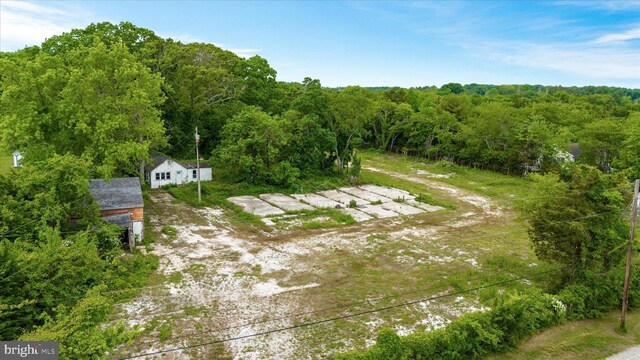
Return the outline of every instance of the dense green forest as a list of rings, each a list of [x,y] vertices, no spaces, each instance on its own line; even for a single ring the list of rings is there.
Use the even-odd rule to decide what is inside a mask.
[[[48,39],[40,46],[2,55],[2,119],[0,131],[5,148],[23,150],[27,161],[43,160],[55,154],[72,154],[89,162],[91,176],[133,175],[150,151],[161,151],[179,158],[194,158],[194,128],[199,127],[202,139],[201,152],[212,158],[218,169],[236,181],[286,184],[319,171],[344,170],[358,147],[375,148],[516,174],[529,170],[546,171],[566,161],[571,143],[578,162],[593,165],[607,172],[630,169],[629,177],[640,176],[640,165],[637,157],[640,132],[640,90],[605,87],[569,87],[530,85],[464,85],[450,83],[438,88],[365,88],[354,86],[337,89],[323,88],[319,80],[307,78],[300,83],[277,82],[275,70],[262,57],[241,58],[212,44],[200,43],[183,44],[126,23],[116,25],[102,23]]]
[[[127,23],[101,23],[50,38],[39,46],[0,55],[0,139],[4,153],[18,149],[24,154],[23,167],[0,179],[0,339],[60,338],[69,358],[96,358],[136,333],[122,330],[121,324],[102,330],[97,325],[107,320],[111,304],[134,294],[125,290],[144,285],[157,260],[139,253],[123,256],[113,227],[102,222],[88,191],[87,179],[99,177],[138,176],[154,150],[182,159],[194,158],[194,128],[198,127],[201,137],[200,152],[214,164],[216,174],[229,182],[286,186],[315,175],[346,176],[357,174],[357,149],[371,148],[522,176],[530,172],[545,174],[553,192],[580,191],[587,194],[572,201],[532,204],[531,222],[538,224],[559,216],[565,206],[575,210],[567,218],[623,208],[627,199],[618,189],[629,179],[640,177],[640,89],[514,85],[446,84],[441,87],[407,88],[324,88],[319,80],[308,78],[299,83],[277,82],[276,71],[260,55],[246,59],[208,43],[184,44]],[[565,283],[575,283],[588,278],[589,271],[607,271],[617,266],[623,253],[604,254],[604,248],[620,242],[628,228],[613,216],[605,223],[586,223],[581,236],[563,236],[561,244],[550,238],[567,230],[531,234],[539,256],[565,264],[584,266],[579,273],[565,273]],[[585,253],[567,257],[566,249],[588,237]]]

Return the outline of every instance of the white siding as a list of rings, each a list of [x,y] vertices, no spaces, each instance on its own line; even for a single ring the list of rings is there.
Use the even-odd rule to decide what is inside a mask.
[[[158,188],[165,185],[174,184],[178,185],[184,183],[184,179],[188,170],[180,164],[172,160],[166,160],[152,171],[150,172],[149,177],[149,181],[151,188]],[[156,174],[165,174],[170,173],[170,179],[162,179],[162,175],[158,181],[156,178]]]
[[[165,185],[173,184],[178,185],[197,181],[197,176],[193,177],[193,172],[197,169],[188,169],[177,162],[172,160],[166,160],[156,168],[148,174],[148,181],[151,187],[155,189]],[[201,168],[200,173],[201,181],[212,181],[212,168]],[[161,175],[159,180],[156,179],[156,174],[160,174],[165,173],[165,179],[163,179]],[[166,179],[166,172],[170,173],[170,179]]]
[[[211,181],[212,179],[212,169],[210,168],[201,168],[200,171],[200,177],[201,181]],[[197,180],[197,174],[195,178],[193,175],[193,171],[198,171],[195,169],[189,169],[187,170],[188,174],[188,177],[186,181],[187,182],[196,182]]]

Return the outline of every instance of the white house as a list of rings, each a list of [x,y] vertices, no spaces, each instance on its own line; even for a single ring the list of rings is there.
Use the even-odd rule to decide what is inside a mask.
[[[13,166],[14,168],[21,167],[20,160],[22,159],[22,155],[20,151],[17,150],[13,152]]]
[[[174,160],[167,156],[160,154],[151,154],[152,162],[145,166],[145,178],[152,188],[157,188],[162,186],[171,184],[180,185],[192,182],[197,181],[197,171],[195,162],[179,162]],[[209,164],[201,161],[200,164],[200,177],[201,181],[208,181],[212,180],[212,170]]]

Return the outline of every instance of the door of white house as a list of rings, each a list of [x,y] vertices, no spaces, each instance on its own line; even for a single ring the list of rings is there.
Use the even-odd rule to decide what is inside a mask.
[[[176,177],[175,182],[176,180],[176,185],[180,185],[182,184],[184,179],[183,180],[183,175],[181,170],[177,170],[176,173]]]

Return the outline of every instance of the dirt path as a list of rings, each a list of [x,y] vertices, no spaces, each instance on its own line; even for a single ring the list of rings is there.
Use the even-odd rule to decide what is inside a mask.
[[[283,233],[267,238],[258,234],[240,233],[227,223],[222,210],[211,208],[196,209],[175,201],[165,191],[154,192],[147,210],[158,238],[151,252],[160,258],[160,286],[122,306],[118,318],[130,325],[142,325],[148,329],[136,343],[125,349],[131,355],[184,347],[188,349],[166,353],[162,359],[200,359],[223,358],[250,359],[290,359],[325,358],[331,354],[372,344],[378,325],[392,326],[402,334],[418,330],[438,328],[462,313],[481,309],[476,300],[462,297],[447,301],[421,304],[385,314],[375,314],[350,320],[232,341],[216,346],[196,346],[203,343],[253,334],[329,317],[364,308],[398,302],[407,298],[399,295],[427,285],[435,287],[431,293],[447,290],[448,285],[435,289],[452,269],[477,267],[477,248],[440,241],[452,230],[469,227],[502,215],[501,210],[485,198],[439,182],[373,168],[368,169],[439,189],[467,203],[471,211],[455,212],[443,223],[426,225],[428,214],[409,219],[377,220],[338,229]],[[161,235],[162,226],[171,226],[177,230],[177,236]],[[424,269],[431,269],[433,278],[424,279]]]

